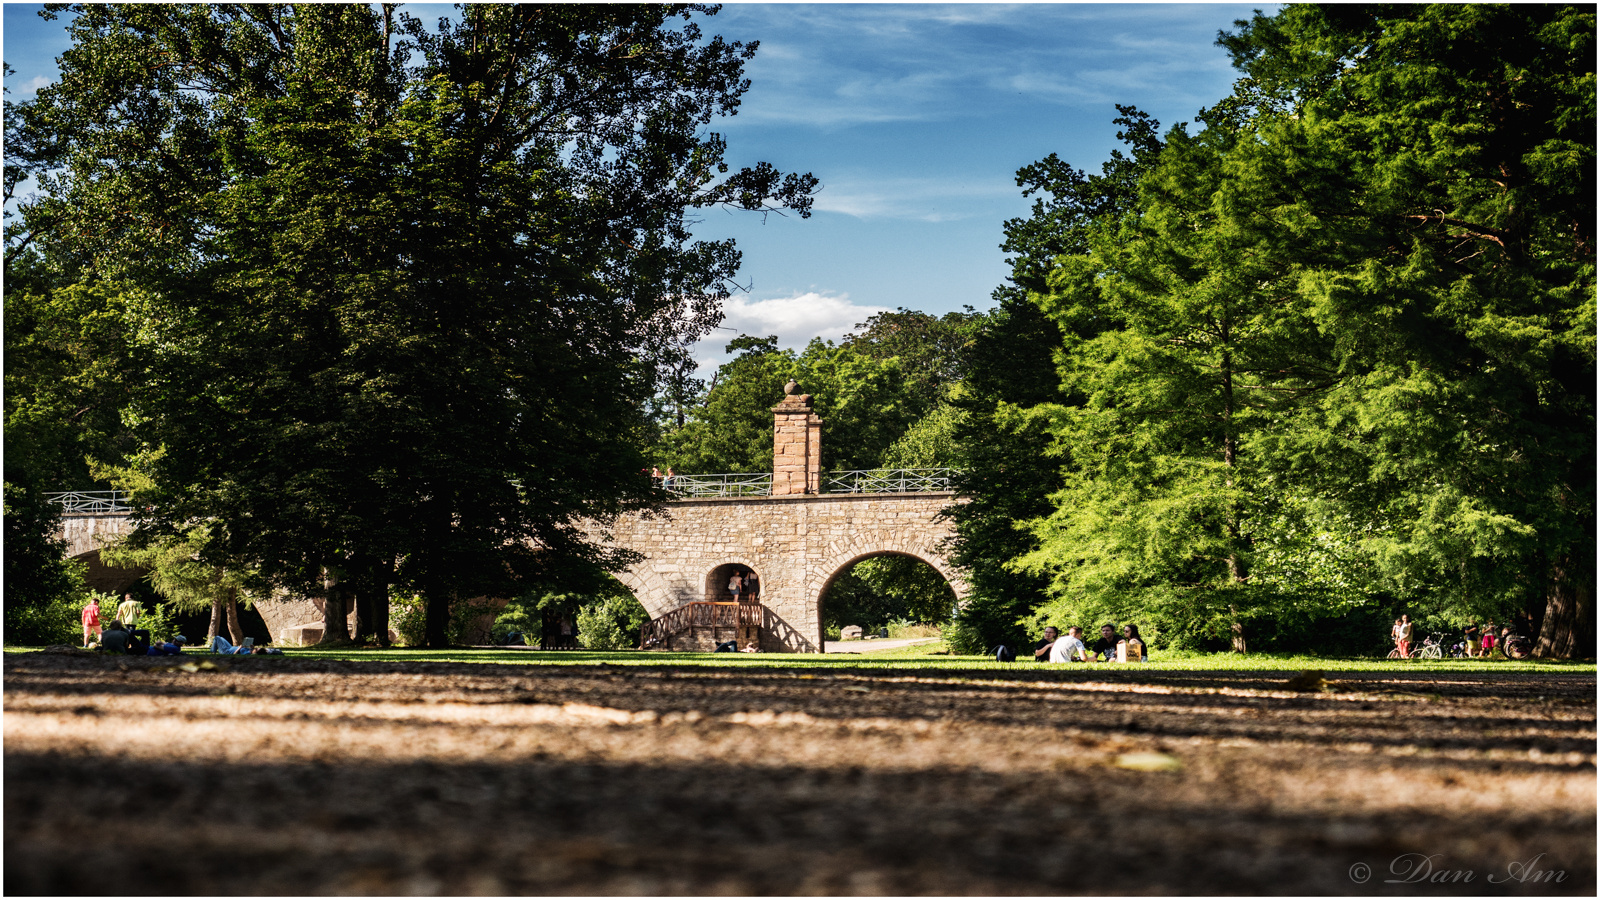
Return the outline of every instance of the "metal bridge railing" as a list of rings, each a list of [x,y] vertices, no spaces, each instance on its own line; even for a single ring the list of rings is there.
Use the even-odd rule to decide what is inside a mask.
[[[947,468],[928,468],[924,469],[890,469],[858,470],[824,473],[822,489],[824,493],[861,493],[868,494],[950,491],[952,477],[958,470]]]
[[[946,468],[924,469],[886,469],[833,472],[823,474],[823,493],[879,494],[948,491],[954,470]],[[698,475],[674,475],[665,486],[670,493],[682,498],[770,496],[772,491],[772,473],[721,473]],[[61,504],[64,515],[112,515],[132,513],[128,491],[71,491],[46,494],[47,499]]]
[[[839,471],[822,474],[822,492],[868,494],[938,492],[951,490],[951,480],[957,470],[946,468],[888,469]],[[665,486],[670,493],[683,498],[769,496],[772,489],[772,475],[768,473],[720,473],[701,475],[674,475]]]
[[[46,494],[48,500],[61,504],[64,515],[111,515],[133,513],[133,507],[128,504],[129,493],[125,491],[109,490],[111,491],[80,491],[58,492]]]
[[[712,497],[765,496],[772,494],[772,473],[721,473],[698,475],[673,475],[664,486],[670,492],[678,496],[691,498]]]

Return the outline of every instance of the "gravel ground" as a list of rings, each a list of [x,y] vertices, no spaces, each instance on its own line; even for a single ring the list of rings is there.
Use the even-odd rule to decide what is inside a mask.
[[[1324,693],[1286,688],[1291,673],[1030,670],[1003,673],[488,665],[249,658],[187,670],[172,659],[119,660],[74,653],[5,654],[4,892],[17,894],[735,894],[1594,894],[1596,887],[1596,678],[1590,674],[1340,673]]]

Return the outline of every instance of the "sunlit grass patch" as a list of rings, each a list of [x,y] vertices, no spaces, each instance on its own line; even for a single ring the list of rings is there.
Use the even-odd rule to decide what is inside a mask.
[[[928,669],[993,673],[1087,672],[1132,674],[1140,671],[1289,672],[1316,670],[1325,672],[1504,673],[1528,672],[1595,673],[1595,661],[1445,659],[1441,660],[1401,660],[1260,653],[1244,654],[1155,651],[1150,661],[1138,665],[1092,664],[1040,664],[1024,655],[1014,663],[1000,663],[988,656],[965,656],[952,654],[947,643],[941,641],[861,654],[831,653],[702,653],[627,650],[621,651],[546,651],[506,648],[454,648],[442,650],[403,648],[288,648],[282,657],[251,657],[256,660],[296,658],[383,662],[432,662],[550,666],[613,666],[886,671]],[[7,646],[4,652],[34,652],[42,648]],[[209,657],[206,651],[190,652],[190,656]]]

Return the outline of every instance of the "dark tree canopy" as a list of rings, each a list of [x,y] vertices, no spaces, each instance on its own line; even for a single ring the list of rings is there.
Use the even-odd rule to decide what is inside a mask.
[[[126,410],[154,483],[145,533],[174,533],[197,520],[210,523],[205,555],[249,564],[273,583],[309,589],[324,572],[353,578],[388,559],[430,598],[430,642],[442,641],[447,598],[497,590],[561,561],[607,562],[578,526],[652,503],[632,438],[660,373],[681,365],[687,345],[715,324],[739,259],[731,242],[692,242],[688,228],[693,210],[715,206],[809,212],[812,177],[782,174],[765,164],[730,172],[722,138],[704,126],[737,109],[753,47],[702,35],[695,21],[715,9],[689,6],[460,6],[455,17],[430,26],[391,5],[215,5],[70,6],[73,46],[62,58],[62,78],[23,110],[23,127],[54,166],[10,242],[29,241],[70,278],[120,296],[143,360]]]

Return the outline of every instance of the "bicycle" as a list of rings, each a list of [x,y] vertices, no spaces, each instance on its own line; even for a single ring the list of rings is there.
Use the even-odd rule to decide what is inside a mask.
[[[1444,658],[1444,643],[1447,637],[1442,633],[1434,633],[1429,635],[1413,653],[1412,658],[1439,659]]]
[[[1502,639],[1500,648],[1507,659],[1514,660],[1523,660],[1532,656],[1531,640],[1521,635],[1515,634],[1507,634]]]

